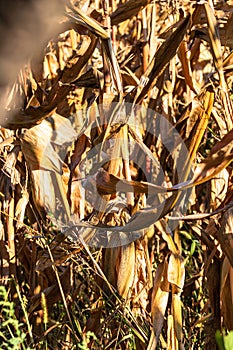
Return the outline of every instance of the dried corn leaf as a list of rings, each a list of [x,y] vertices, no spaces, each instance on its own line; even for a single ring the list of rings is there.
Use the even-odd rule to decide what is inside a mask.
[[[4,120],[1,121],[1,123],[2,127],[10,129],[27,128],[29,128],[35,125],[40,123],[43,120],[51,116],[54,112],[54,106],[49,106],[43,107],[45,106],[39,106],[41,107],[33,108],[35,107],[30,107],[26,110],[22,110],[21,108],[15,109],[11,111],[6,111]]]
[[[212,7],[206,2],[204,5],[206,15],[208,24],[208,31],[210,39],[210,41],[213,53],[214,61],[215,66],[219,74],[220,83],[223,89],[224,87],[225,89],[225,79],[223,73],[223,67],[222,56],[221,45],[220,36],[218,28],[218,24]]]
[[[219,80],[221,88],[222,88],[221,92],[223,104],[226,112],[226,116],[228,121],[229,127],[232,127],[232,120],[231,116],[232,110],[232,104],[229,98],[229,96],[227,90],[227,85],[225,80],[223,68],[223,64],[221,48],[220,33],[219,35],[218,25],[214,12],[213,8],[208,4],[210,3],[204,3],[204,6],[207,18],[208,25],[208,29],[210,40],[211,47],[213,52],[214,63],[219,76]]]
[[[82,47],[79,51],[79,57],[74,57],[74,59],[69,60],[69,65],[65,66],[65,67],[62,72],[61,78],[59,84],[64,84],[75,83],[79,76],[79,75],[84,67],[88,62],[96,47],[97,43],[97,38],[92,35],[90,39],[91,39],[90,43],[88,40],[84,41]],[[50,95],[54,94],[53,93],[53,91],[56,87],[57,90],[57,85],[55,84]],[[52,99],[49,95],[48,99]]]
[[[142,193],[149,194],[147,193],[154,194],[163,193],[171,190],[167,188],[150,183],[144,182],[135,181],[123,179],[113,175],[101,168],[95,176],[96,183],[96,187],[99,194],[113,194],[119,191],[125,193],[129,192]]]
[[[117,25],[126,20],[132,18],[130,17],[136,16],[141,9],[151,2],[151,0],[141,0],[137,1],[133,0],[129,0],[124,3],[120,4],[116,10],[110,15],[112,25]]]
[[[120,247],[117,247],[113,249],[107,248],[104,253],[104,261],[103,270],[110,284],[111,283],[116,289],[117,285],[117,276],[116,269],[117,261],[119,260],[120,256]],[[107,287],[106,285],[104,288]],[[114,269],[113,267],[114,265]]]
[[[180,45],[178,51],[179,56],[182,66],[183,72],[185,79],[186,82],[190,89],[196,94],[197,94],[199,89],[198,90],[197,84],[194,80],[194,83],[191,74],[191,70],[189,61],[187,58],[187,44],[186,46],[184,40]]]
[[[93,33],[97,36],[101,38],[103,47],[106,55],[106,57],[109,62],[112,69],[113,75],[118,91],[121,92],[123,91],[122,84],[121,76],[119,66],[113,50],[112,43],[110,36],[106,30],[102,28],[102,27],[98,22],[81,12],[80,10],[76,9],[72,9],[73,13],[68,13],[68,16],[74,20],[78,23],[80,23],[90,30]]]
[[[72,19],[79,24],[83,25],[85,27],[91,31],[94,34],[104,40],[109,39],[110,39],[110,35],[108,33],[100,24],[100,23],[93,18],[90,17],[76,7],[77,8],[71,8],[70,6],[71,12],[67,12],[67,16]]]
[[[103,81],[103,75],[100,71],[92,69],[90,69],[85,73],[83,74],[76,80],[72,82],[78,87],[98,88],[100,88],[102,84],[101,83],[102,79]]]
[[[104,25],[112,20],[113,27],[108,31],[90,17],[71,9],[68,16],[73,29],[50,42],[46,49],[44,72],[41,71],[43,57],[33,67],[35,77],[31,79],[31,72],[21,75],[21,83],[8,91],[6,125],[16,129],[41,124],[41,128],[15,132],[22,146],[24,158],[16,138],[5,139],[13,134],[0,128],[0,144],[2,171],[0,178],[0,208],[3,213],[0,222],[0,246],[2,275],[18,274],[32,295],[34,291],[47,293],[49,308],[62,297],[64,303],[58,303],[60,311],[67,307],[59,280],[60,270],[64,272],[71,258],[74,265],[62,282],[64,288],[72,297],[69,301],[71,309],[84,308],[99,315],[90,318],[91,326],[86,320],[86,314],[79,313],[78,332],[85,337],[88,330],[94,330],[99,338],[97,347],[127,349],[135,344],[136,348],[145,348],[149,339],[148,325],[152,323],[153,329],[148,348],[183,349],[182,322],[186,329],[194,324],[189,333],[185,331],[185,347],[189,347],[188,341],[196,331],[197,347],[209,340],[202,328],[196,326],[196,317],[207,311],[209,300],[203,308],[197,284],[199,277],[205,285],[205,280],[201,276],[203,267],[207,269],[211,259],[222,259],[223,254],[227,257],[223,265],[222,284],[223,325],[230,329],[232,325],[231,311],[232,307],[232,192],[231,183],[232,131],[211,149],[216,135],[222,137],[231,127],[230,101],[226,100],[232,84],[232,54],[225,59],[226,91],[222,94],[222,86],[218,89],[212,59],[219,70],[228,49],[223,50],[216,38],[217,23],[214,12],[209,13],[203,1],[195,5],[191,21],[183,16],[190,11],[190,3],[167,2],[133,1],[76,2],[71,3],[86,13],[88,5],[96,8],[90,15],[99,19],[102,12]],[[129,109],[120,109],[125,100],[131,102],[136,101],[160,113],[169,120],[169,132],[174,130],[171,125],[180,133],[176,139],[168,138],[176,148],[174,153],[166,151],[167,143],[157,137],[158,118],[152,116],[149,124],[144,113],[134,113],[137,131],[128,125]],[[105,83],[101,72],[103,65],[103,52],[114,81],[120,92],[122,88],[118,64],[122,68],[125,97],[120,96],[120,102],[108,120],[99,104],[103,101],[111,104],[113,96],[103,94]],[[193,263],[190,273],[192,282],[185,292],[196,290],[191,296],[195,310],[188,309],[189,317],[182,321],[180,296],[184,281],[184,260],[187,254]],[[57,348],[55,340],[67,347],[71,346],[76,334],[75,329],[59,333],[59,339],[55,339],[53,331],[57,324],[39,332],[35,321],[33,331],[40,340],[46,335],[50,348]],[[192,194],[189,215],[165,216],[173,209],[179,208],[187,189],[208,180],[212,183],[197,188]],[[220,39],[230,45],[232,20],[229,13],[218,13]],[[210,45],[196,40],[188,43],[188,53],[183,42],[184,34],[194,25],[207,36]],[[50,213],[54,215],[59,228],[73,241],[61,242],[58,235],[51,241],[57,229],[40,220],[36,208],[44,219]],[[69,126],[52,120],[56,107],[59,114],[71,117],[78,129],[83,128],[77,138]],[[177,231],[173,234],[170,223],[173,219],[186,221],[182,228],[186,237],[182,251]],[[202,245],[202,249],[195,249],[195,257],[187,252],[192,240],[186,226],[192,230]],[[28,308],[34,313],[28,322],[32,323],[37,310],[41,308],[41,294],[29,300]],[[140,162],[130,167],[132,138],[141,153]],[[36,222],[30,230],[18,229],[13,217],[23,222],[24,211],[29,221]],[[211,307],[218,299],[215,282],[208,284]],[[154,170],[160,165],[166,174],[158,185],[154,185]],[[195,174],[189,182],[190,169],[195,161],[206,157],[206,149],[210,152],[205,160],[197,165]],[[183,112],[193,92],[197,91],[196,80],[203,87],[201,92]],[[63,162],[68,146],[76,139],[74,148],[68,158],[69,167]],[[31,184],[30,205],[21,190],[27,187],[25,181]],[[41,231],[52,251],[54,258],[48,257]],[[153,58],[140,85],[139,79],[148,62],[149,55]],[[98,147],[102,148],[98,160],[92,158],[92,151]],[[95,246],[90,253],[86,241],[91,245],[115,248],[99,250]],[[185,142],[184,153],[176,157],[175,151]],[[126,300],[127,310],[116,295],[116,290]],[[156,270],[151,278],[155,277],[154,283],[150,284],[150,267]],[[162,36],[165,41],[154,56]],[[146,161],[146,168],[142,170],[142,156]],[[95,346],[95,340],[91,338],[88,347]],[[178,49],[180,61],[173,58]],[[52,269],[57,264],[59,277]],[[115,141],[114,153],[109,156],[112,146]],[[211,186],[212,194],[203,192]],[[73,249],[74,241],[79,242],[78,248]],[[70,208],[75,215],[70,221]],[[183,311],[187,312],[186,297]],[[125,21],[119,29],[116,24]],[[143,99],[148,93],[150,101]],[[97,43],[100,38],[103,50]],[[167,343],[163,338],[167,331]],[[14,98],[21,93],[19,101]],[[16,108],[26,106],[24,111]],[[146,7],[143,14],[138,11]],[[215,110],[211,116],[213,102]],[[171,60],[170,70],[166,68]],[[145,124],[148,131],[145,138]],[[202,209],[204,203],[209,209]],[[40,223],[41,232],[36,229]],[[83,116],[87,117],[83,126]],[[93,161],[93,169],[88,167]],[[199,223],[186,223],[193,220]],[[86,173],[95,175],[86,177]],[[31,206],[35,213],[30,213]]]
[[[189,14],[185,19],[182,20],[180,24],[177,28],[167,39],[160,47],[152,59],[147,69],[142,78],[141,83],[138,88],[138,91],[135,100],[136,104],[141,102],[150,89],[152,89],[155,84],[157,79],[163,72],[167,65],[170,61],[175,55],[177,50],[185,35],[189,24],[190,16]]]
[[[212,179],[215,177],[232,162],[233,158],[233,143],[232,139],[233,135],[233,131],[231,131],[226,135],[224,136],[222,140],[217,143],[212,149],[209,156],[202,162],[197,166],[193,176],[193,179],[189,182],[184,183],[173,186],[174,189],[178,189],[196,186]]]
[[[200,18],[203,11],[203,4],[199,4],[197,3],[194,9],[194,10],[191,15],[191,24],[194,25],[199,24],[200,22]]]
[[[230,202],[230,203],[221,208],[209,213],[203,213],[193,214],[182,216],[168,216],[166,217],[170,219],[168,220],[183,220],[187,221],[196,220],[202,220],[206,218],[210,218],[210,217],[218,214],[223,212],[227,210],[233,206],[233,202]]]
[[[202,104],[202,110],[200,115],[194,126],[191,131],[188,141],[186,142],[188,150],[189,150],[190,157],[188,167],[188,169],[194,159],[196,155],[197,150],[199,146],[206,129],[212,111],[214,100],[214,93],[211,88],[210,88],[205,91],[203,96],[200,96],[200,97]],[[188,176],[186,175],[186,173],[184,177]]]
[[[214,94],[211,89],[210,91],[206,90],[204,94],[203,99],[203,107],[201,112],[190,133],[189,138],[186,142],[187,147],[189,152],[189,156],[183,164],[183,171],[181,175],[181,179],[186,179],[190,176],[190,172],[192,165],[192,163],[196,155],[197,150],[199,146],[205,131],[210,117],[214,101]],[[164,207],[162,211],[161,216],[162,217],[172,210],[175,205],[182,194],[178,192],[174,194],[165,201]],[[174,189],[178,189],[192,187],[186,185],[190,182],[183,183],[179,184],[172,187]]]

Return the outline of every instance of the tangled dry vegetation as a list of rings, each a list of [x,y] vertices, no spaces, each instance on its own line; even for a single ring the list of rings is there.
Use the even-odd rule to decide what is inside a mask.
[[[233,329],[233,231],[232,162],[233,157],[232,104],[232,49],[233,7],[230,1],[149,1],[90,0],[82,2],[70,1],[62,18],[58,35],[48,39],[48,45],[22,69],[14,86],[9,87],[0,135],[1,143],[0,203],[1,207],[0,236],[1,287],[0,292],[0,331],[1,349],[193,349],[217,349],[215,335],[218,330],[227,332]],[[174,150],[178,149],[180,141],[169,140],[172,127],[183,141],[188,154],[180,162],[181,152],[175,157],[160,136],[174,143]],[[77,226],[75,232],[67,233],[65,223],[75,221]],[[171,130],[163,130],[158,116],[163,116]],[[164,175],[162,179],[155,173],[159,163]],[[132,143],[138,145],[132,158],[130,148]],[[119,236],[120,226],[124,226],[125,237]],[[146,159],[146,168],[140,169],[141,159]],[[133,236],[138,229],[140,237]],[[180,209],[185,204],[185,213]]]

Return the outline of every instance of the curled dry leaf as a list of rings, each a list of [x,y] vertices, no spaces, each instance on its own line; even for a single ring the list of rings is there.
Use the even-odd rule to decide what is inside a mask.
[[[101,194],[113,194],[117,192],[121,192],[128,193],[126,192],[144,193],[148,194],[148,192],[151,194],[163,193],[171,190],[167,188],[150,183],[145,182],[131,181],[124,179],[122,179],[109,173],[103,169],[100,169],[96,175],[96,185],[97,191]]]

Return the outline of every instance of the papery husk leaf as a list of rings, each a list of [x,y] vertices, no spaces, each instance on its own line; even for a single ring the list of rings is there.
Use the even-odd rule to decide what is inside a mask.
[[[133,242],[128,245],[120,247],[120,253],[118,257],[118,259],[116,263],[117,285],[117,289],[119,293],[122,297],[126,299],[129,294],[130,289],[132,286],[134,278],[135,272],[135,246],[134,242]]]
[[[15,210],[15,217],[17,221],[17,228],[23,226],[23,223],[25,216],[26,207],[29,201],[29,194],[25,189],[23,190],[22,191],[22,196],[18,201]]]
[[[172,314],[169,314],[167,320],[167,349],[170,350],[178,350],[178,343],[175,337],[174,320],[174,318]]]
[[[47,215],[53,222],[55,226],[61,227],[67,224],[70,220],[70,208],[67,200],[65,188],[61,175],[57,173],[46,170],[41,169],[39,170],[32,170],[31,174],[33,187],[32,188],[32,194],[36,207],[42,218],[44,221]]]
[[[180,293],[183,290],[185,274],[184,263],[185,265],[184,259],[181,255],[172,253],[169,258],[168,268],[168,272],[167,278],[169,282],[170,283],[177,287],[177,289]]]
[[[169,251],[175,256],[179,254],[178,250],[175,244],[173,238],[172,240],[171,232],[169,232],[169,229],[166,222],[164,218],[155,223],[156,228],[161,232],[162,237],[167,244],[168,246]]]
[[[221,205],[223,203],[228,191],[229,177],[229,173],[226,168],[219,172],[219,173],[217,177],[212,178],[211,183],[211,208],[214,209]]]
[[[157,268],[152,291],[151,306],[152,314],[153,328],[148,346],[147,345],[147,350],[153,350],[157,347],[159,340],[160,334],[162,330],[164,319],[165,313],[167,308],[170,286],[170,285],[167,279],[166,273],[167,267],[167,262],[165,261],[159,264]]]
[[[172,296],[172,311],[174,323],[175,338],[175,342],[176,342],[180,345],[176,348],[179,349],[183,350],[185,349],[183,343],[182,323],[182,304],[180,299],[180,295],[173,293]]]
[[[114,249],[107,248],[104,253],[104,262],[103,271],[106,276],[107,276],[108,280],[113,286],[117,287],[117,275],[116,270],[115,268],[120,255],[120,249],[121,248],[117,247]],[[111,267],[115,266],[114,267],[114,268]]]
[[[32,128],[27,130],[20,136],[20,140],[23,154],[31,171],[34,185],[33,190],[33,194],[35,202],[40,213],[44,217],[45,211],[48,213],[56,214],[55,220],[61,220],[61,222],[68,222],[70,215],[70,211],[64,190],[64,184],[62,180],[62,174],[64,165],[63,160],[66,155],[67,149],[76,136],[76,134],[69,120],[55,113],[53,116],[45,120],[40,124]],[[59,154],[56,148],[59,147]],[[58,209],[60,204],[60,211]]]
[[[153,286],[153,281],[152,274],[151,265],[148,246],[148,241],[147,236],[145,236],[135,242],[135,264],[134,279],[132,288],[133,304],[140,307],[141,311],[143,314],[146,312],[148,305],[148,300],[147,296],[149,291]]]
[[[8,174],[11,184],[9,185],[15,185],[19,183],[20,183],[20,174],[16,167],[17,161],[19,157],[19,155],[20,149],[18,145],[16,145],[11,152],[7,155],[6,159],[2,168],[2,173]]]

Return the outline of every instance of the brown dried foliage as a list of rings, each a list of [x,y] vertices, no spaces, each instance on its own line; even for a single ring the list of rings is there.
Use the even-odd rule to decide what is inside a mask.
[[[16,303],[18,320],[25,321],[20,302],[12,280],[19,286],[21,294],[27,299],[26,309],[32,330],[27,339],[29,345],[36,349],[56,349],[71,349],[81,344],[94,349],[216,349],[215,335],[216,329],[232,330],[233,275],[232,164],[233,157],[232,108],[232,65],[231,40],[233,7],[228,3],[207,1],[199,4],[189,1],[69,1],[56,16],[56,27],[46,38],[38,33],[39,50],[33,51],[36,33],[33,25],[25,56],[18,62],[24,65],[13,85],[11,75],[5,74],[1,82],[1,115],[0,144],[1,157],[0,192],[0,251],[1,285],[11,286],[10,298]],[[143,116],[142,107],[161,114],[178,133],[186,147],[188,159],[174,159],[156,133],[156,114]],[[129,148],[132,141],[138,146],[136,158],[146,157],[147,165],[143,172],[137,164],[129,160]],[[68,223],[74,217],[76,221],[78,234],[64,235],[56,222]],[[105,233],[105,248],[90,247],[99,228]],[[121,246],[121,226],[127,236],[137,229],[144,234]],[[184,191],[190,189],[186,215],[174,210],[178,208]],[[12,46],[10,51],[4,51],[1,66],[11,68],[12,56],[17,53]],[[163,181],[154,183],[154,172],[159,163],[165,175]],[[125,106],[123,119],[117,118],[120,107]],[[153,195],[154,203],[148,202],[149,194]],[[137,131],[129,121],[132,115]],[[47,14],[39,25],[49,20]],[[49,213],[55,213],[55,221],[50,218]],[[45,315],[48,311],[49,318],[45,326]],[[9,52],[9,67],[5,56]],[[110,225],[112,234],[106,236]],[[90,336],[90,332],[94,332],[96,339]],[[178,163],[179,174],[175,171]],[[94,198],[93,187],[97,190]]]

